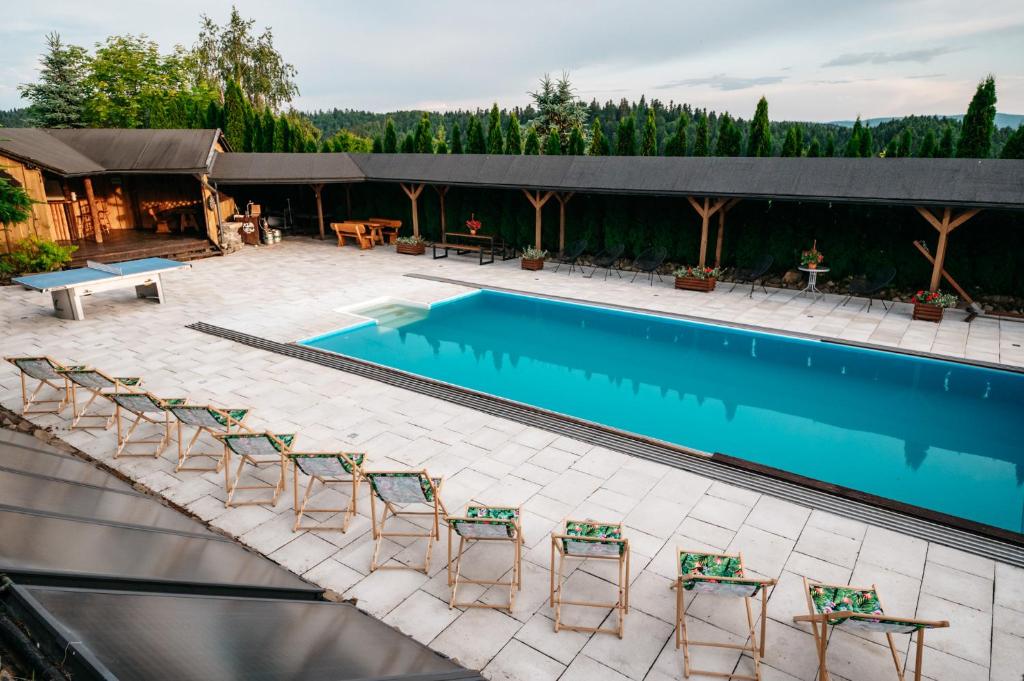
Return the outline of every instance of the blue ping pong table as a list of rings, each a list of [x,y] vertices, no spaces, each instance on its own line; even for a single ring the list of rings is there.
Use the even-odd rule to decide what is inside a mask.
[[[27,288],[51,294],[56,317],[65,319],[84,320],[82,297],[113,289],[134,286],[138,298],[151,299],[163,304],[163,293],[160,274],[170,271],[191,267],[190,264],[162,258],[146,258],[109,264],[87,261],[87,267],[33,275],[13,279],[14,282]]]

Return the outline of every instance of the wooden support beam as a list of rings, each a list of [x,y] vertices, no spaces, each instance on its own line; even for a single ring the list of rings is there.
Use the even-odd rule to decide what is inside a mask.
[[[351,220],[352,214],[351,186],[351,185],[345,183],[346,212],[346,218]]]
[[[319,238],[324,241],[325,238],[325,229],[322,204],[322,194],[323,184],[312,184],[311,187],[315,193],[319,230]]]
[[[969,304],[973,304],[973,298],[964,291],[959,285],[948,273],[945,269],[942,269],[941,274],[944,279],[949,282],[952,287],[957,291],[961,298]],[[934,265],[935,260],[923,242],[914,241],[914,245],[930,263]]]
[[[404,183],[399,183],[402,189],[410,199],[412,204],[412,212],[413,236],[419,237],[418,208],[418,199],[426,184],[410,185],[408,186]]]
[[[97,243],[103,243],[102,227],[100,223],[92,181],[90,177],[83,178],[84,187],[86,192],[87,202],[90,213],[94,234],[94,241]]]
[[[719,226],[717,235],[715,255],[715,268],[720,267],[721,263],[721,256],[723,247],[726,213],[738,203],[741,199],[735,198],[730,200],[723,206],[719,212]]]
[[[940,220],[930,209],[920,206],[915,206],[916,211],[939,232],[938,243],[933,263],[933,268],[928,290],[937,290],[944,273],[944,262],[948,244],[948,236],[952,231],[965,223],[979,213],[981,209],[969,209],[964,211],[957,216],[953,218],[951,207],[945,207]],[[951,283],[955,283],[946,275]],[[958,291],[963,291],[957,287]]]
[[[522,189],[523,193],[535,208],[535,248],[539,250],[542,248],[542,208],[554,195],[554,191],[548,191],[542,195],[540,190],[536,190],[535,194],[526,189]]]
[[[717,199],[712,205],[710,197],[704,197],[702,203],[698,202],[693,196],[687,196],[687,200],[702,219],[701,237],[699,255],[699,266],[704,267],[706,260],[706,255],[708,239],[709,223],[711,217],[717,212],[722,209],[729,200],[727,199]]]
[[[567,193],[558,193],[554,196],[559,202],[560,205],[559,212],[560,225],[559,230],[559,252],[564,254],[565,248],[565,215],[566,205],[573,196],[575,192],[569,192]]]
[[[72,193],[66,180],[61,183],[63,193],[65,200],[69,225],[69,235],[72,241],[78,241],[81,237],[77,216],[75,212],[75,203],[72,199]],[[136,223],[136,228],[142,228],[141,220],[137,218]],[[138,212],[138,203],[137,200],[132,202],[137,214]]]
[[[442,235],[444,235],[447,231],[445,202],[447,193],[450,187],[446,185],[433,185],[434,190],[438,193],[440,206],[440,222]]]

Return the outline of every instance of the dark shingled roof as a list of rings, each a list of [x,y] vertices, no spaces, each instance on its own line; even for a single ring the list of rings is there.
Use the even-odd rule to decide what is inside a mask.
[[[285,184],[330,183],[364,181],[365,175],[347,153],[219,153],[210,176],[211,181],[228,184]]]
[[[189,174],[206,173],[213,160],[215,143],[221,134],[216,130],[120,129],[11,129],[0,131],[0,152],[32,163],[63,176],[96,175],[106,173]]]
[[[61,175],[71,176],[99,174],[104,172],[104,168],[94,161],[50,135],[46,130],[32,128],[5,128],[0,131],[0,153],[43,168]]]

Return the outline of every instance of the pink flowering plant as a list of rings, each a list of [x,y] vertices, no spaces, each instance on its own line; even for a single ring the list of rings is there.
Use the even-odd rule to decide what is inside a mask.
[[[957,304],[958,300],[957,296],[939,291],[919,290],[912,297],[912,302],[919,304],[929,305],[944,308],[949,308],[953,307]]]
[[[684,266],[674,270],[674,276],[680,278],[689,278],[701,280],[714,279],[718,279],[721,274],[721,270],[719,267],[695,266]]]

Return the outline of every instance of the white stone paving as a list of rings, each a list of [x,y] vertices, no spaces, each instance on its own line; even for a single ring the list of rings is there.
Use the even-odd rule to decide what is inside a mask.
[[[751,571],[780,580],[768,602],[769,627],[765,679],[816,679],[817,663],[809,632],[790,619],[805,610],[801,578],[876,583],[892,614],[950,619],[952,628],[928,633],[924,675],[931,680],[1019,680],[1024,674],[1024,570],[734,487],[349,374],[246,347],[184,328],[187,323],[203,321],[281,341],[292,341],[335,329],[356,319],[335,309],[386,295],[428,303],[464,292],[461,286],[402,276],[414,272],[452,279],[1013,365],[1024,366],[1024,324],[980,319],[967,326],[955,311],[940,325],[910,321],[909,305],[897,304],[888,311],[856,299],[844,308],[838,295],[813,302],[787,290],[753,294],[725,285],[711,294],[674,291],[668,279],[653,286],[621,280],[522,272],[513,261],[478,268],[470,258],[399,257],[388,249],[365,251],[298,239],[274,247],[196,262],[192,270],[165,277],[166,305],[136,300],[131,292],[114,292],[85,300],[87,320],[72,323],[52,317],[49,297],[12,287],[0,289],[3,355],[45,354],[123,375],[141,375],[156,395],[253,408],[250,426],[297,433],[300,450],[340,448],[366,451],[370,468],[422,467],[446,477],[444,501],[452,512],[470,502],[523,504],[525,516],[524,586],[514,612],[448,609],[443,541],[434,552],[430,575],[403,570],[368,573],[372,544],[365,485],[360,491],[360,513],[347,532],[292,532],[291,486],[276,506],[225,508],[221,474],[175,473],[170,450],[160,459],[112,459],[114,434],[66,430],[62,417],[35,417],[68,442],[295,572],[491,679],[661,681],[682,677],[682,654],[674,649],[671,583],[675,547],[743,550]],[[624,639],[554,631],[547,599],[548,535],[560,519],[572,515],[624,521],[633,548],[632,601]],[[828,651],[834,678],[869,681],[893,675],[884,639],[837,632]],[[741,605],[703,595],[694,599],[689,622],[694,637],[739,641],[743,630]],[[510,562],[503,546],[474,546],[466,564],[488,578],[506,577]],[[608,594],[608,573],[599,566],[581,565],[568,578],[579,594]],[[733,652],[698,650],[695,663],[724,671],[750,671],[752,661]],[[421,561],[422,545],[406,539],[385,542],[379,558],[396,566]],[[0,403],[19,408],[18,374],[7,364],[0,374]],[[501,597],[494,589],[466,587],[459,596],[490,603]],[[572,613],[580,621],[600,623],[601,613]],[[910,649],[906,636],[897,638],[901,657]]]

